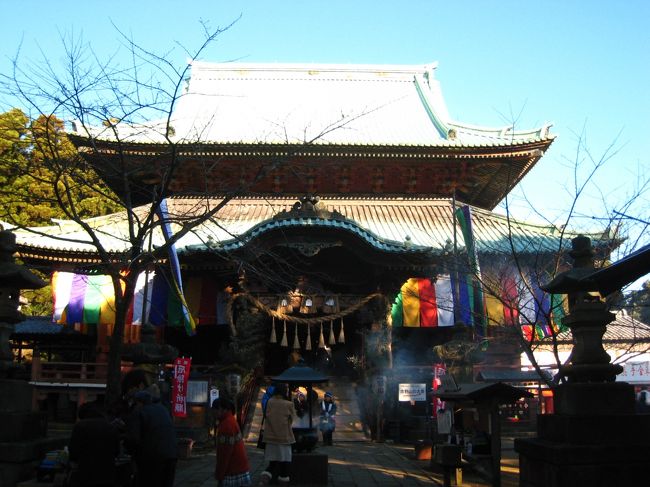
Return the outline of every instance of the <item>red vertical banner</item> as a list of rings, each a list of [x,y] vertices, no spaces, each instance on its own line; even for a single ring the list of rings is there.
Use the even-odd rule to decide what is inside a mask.
[[[433,369],[433,374],[432,387],[433,391],[438,390],[442,384],[441,377],[445,375],[446,371],[446,367],[444,363],[440,363],[438,364],[434,364]],[[444,404],[438,397],[434,395],[432,403],[432,416],[437,417],[439,409],[443,408]]]
[[[176,417],[186,417],[187,415],[186,399],[187,395],[187,387],[191,364],[191,358],[176,358],[174,362],[173,369],[174,374],[172,388],[172,414]]]

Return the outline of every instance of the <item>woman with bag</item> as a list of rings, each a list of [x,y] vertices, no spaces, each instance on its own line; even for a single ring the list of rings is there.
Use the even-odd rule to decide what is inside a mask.
[[[293,403],[287,399],[288,387],[284,384],[277,384],[272,396],[266,404],[265,420],[264,425],[265,459],[268,463],[267,468],[262,472],[259,485],[269,485],[272,479],[277,477],[279,485],[289,485],[289,470],[292,458],[292,444],[296,442],[291,428],[296,416]]]

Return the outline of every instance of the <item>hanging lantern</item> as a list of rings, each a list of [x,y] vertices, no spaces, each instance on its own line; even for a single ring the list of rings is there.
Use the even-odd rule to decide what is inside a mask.
[[[321,321],[320,326],[320,335],[319,337],[318,348],[325,348],[325,345],[323,333],[323,326]]]
[[[298,335],[298,325],[296,322],[295,329],[293,345],[292,349],[296,350],[300,349],[300,345]]]
[[[339,334],[338,341],[340,344],[344,344],[345,343],[345,339],[344,326],[343,320],[341,317],[341,326]]]
[[[328,343],[329,341],[329,345],[333,345],[336,344],[336,343],[333,326],[333,322],[331,319],[330,323],[330,327],[329,338]]]
[[[310,331],[310,325],[307,325],[307,333],[305,350],[310,351],[312,350],[311,336]]]
[[[286,320],[284,320],[283,325],[283,336],[281,342],[281,346],[284,347],[288,347],[287,333],[286,326]]]
[[[300,312],[304,314],[310,314],[315,312],[316,311],[314,303],[314,298],[311,296],[303,296],[302,300],[301,301]]]
[[[277,312],[280,313],[284,314],[288,314],[293,312],[293,306],[291,302],[291,301],[287,295],[282,295],[279,299],[277,307]]]
[[[269,343],[277,343],[277,340],[275,326],[275,317],[272,317],[272,326],[270,338]]]
[[[323,313],[329,314],[338,313],[339,311],[339,304],[337,296],[326,296],[323,303],[322,309]]]

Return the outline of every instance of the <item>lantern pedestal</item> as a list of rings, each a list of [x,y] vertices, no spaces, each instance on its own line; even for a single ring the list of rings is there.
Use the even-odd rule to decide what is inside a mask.
[[[47,423],[45,413],[31,412],[32,398],[32,387],[27,382],[7,379],[0,379],[0,423],[2,427],[0,431],[0,477],[3,486],[11,487],[20,481],[33,477],[38,461],[44,457],[46,452],[62,448],[68,438],[46,438]]]
[[[599,486],[614,485],[639,486],[647,484],[647,460],[650,456],[650,415],[634,414],[635,400],[633,385],[621,382],[572,382],[558,386],[554,391],[555,414],[537,416],[537,438],[515,440],[515,448],[520,458],[520,487],[572,487],[580,485]],[[596,365],[591,372],[597,374],[606,371],[606,367]],[[577,373],[582,372],[583,365],[576,365],[569,370]],[[590,366],[584,366],[586,373]]]
[[[328,455],[324,454],[308,453],[294,453],[292,457],[292,461],[290,469],[290,475],[292,483],[310,485],[328,485]]]
[[[650,454],[650,415],[616,414],[603,414],[588,416],[580,414],[565,415],[561,414],[539,415],[537,438],[515,440],[515,449],[520,455],[520,487],[573,487],[581,485],[598,486],[618,485],[633,486],[647,485],[647,459]]]

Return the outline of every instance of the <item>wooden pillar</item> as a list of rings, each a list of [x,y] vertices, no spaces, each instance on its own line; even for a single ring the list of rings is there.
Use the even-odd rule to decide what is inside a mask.
[[[383,430],[383,426],[382,428],[383,420],[383,412],[384,400],[381,396],[378,401],[377,421],[376,432],[376,441],[380,443],[384,443]]]
[[[41,374],[41,365],[40,350],[36,344],[34,344],[32,355],[31,378],[32,381],[35,381],[39,379]]]
[[[393,366],[392,341],[392,317],[391,313],[392,309],[392,305],[388,299],[382,297],[382,301],[384,301],[386,306],[385,315],[383,321],[383,325],[385,329],[387,344],[387,368],[392,370]]]
[[[87,390],[84,388],[79,388],[77,395],[77,402],[76,400],[77,412],[79,408],[79,407],[86,402],[87,402]]]
[[[34,343],[32,351],[32,362],[31,371],[30,378],[31,376],[31,381],[35,381],[39,379],[41,375],[41,365],[40,352],[37,345]],[[37,388],[35,385],[32,390],[32,411],[38,411],[38,393]]]
[[[501,461],[501,431],[499,411],[499,406],[497,402],[493,401],[490,408],[491,449],[492,483],[492,487],[500,487],[501,485],[500,465]]]

